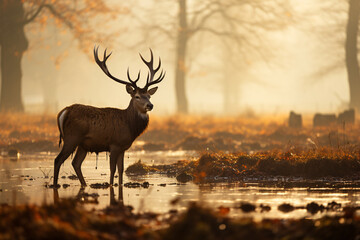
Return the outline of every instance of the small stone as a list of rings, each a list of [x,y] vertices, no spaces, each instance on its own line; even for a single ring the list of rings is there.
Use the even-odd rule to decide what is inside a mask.
[[[322,205],[320,205],[315,202],[312,202],[306,205],[306,207],[307,211],[311,213],[311,214],[315,214],[320,211],[323,211],[324,210],[324,206]]]
[[[295,207],[289,204],[284,204],[286,203],[279,205],[278,208],[279,211],[286,213],[293,211],[295,208]]]
[[[111,186],[110,185],[110,184],[106,182],[104,183],[99,183],[91,184],[90,187],[96,189],[105,189]]]
[[[241,203],[240,205],[240,209],[244,212],[246,213],[255,211],[255,207],[256,209],[255,205],[254,205],[250,203]]]
[[[271,207],[267,205],[260,204],[261,212],[269,212],[271,209]]]
[[[137,188],[141,187],[141,184],[136,182],[127,182],[129,183],[125,183],[124,186],[128,188]]]
[[[178,182],[185,183],[193,180],[193,177],[185,172],[183,172],[176,177],[176,178]]]
[[[341,204],[334,201],[331,202],[327,204],[327,208],[331,210],[336,210],[340,209],[342,205]]]
[[[67,177],[71,180],[78,180],[78,177],[75,175],[73,174]]]

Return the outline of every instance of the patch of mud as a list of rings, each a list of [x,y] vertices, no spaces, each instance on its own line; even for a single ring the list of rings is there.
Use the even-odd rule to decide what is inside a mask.
[[[235,181],[274,182],[285,187],[294,187],[300,182],[307,182],[309,186],[318,185],[318,187],[325,185],[328,187],[335,187],[349,184],[353,187],[360,187],[360,161],[357,155],[342,155],[338,156],[326,155],[297,155],[279,152],[275,154],[270,152],[250,155],[242,153],[238,154],[210,153],[202,154],[199,159],[192,161],[180,161],[174,164],[166,165],[156,165],[149,167],[139,162],[129,167],[127,170],[134,168],[137,174],[145,174],[150,172],[154,172],[171,176],[177,176],[178,181],[186,181],[193,180],[196,182],[214,182]]]
[[[149,182],[137,183],[139,182],[127,182],[129,183],[125,183],[124,186],[124,187],[131,188],[141,188],[139,187],[145,188],[149,188],[150,185]]]
[[[98,183],[90,184],[90,187],[96,189],[106,189],[110,187],[111,185],[107,182],[103,183]]]
[[[20,205],[14,206],[0,205],[0,239],[47,239],[51,238],[62,239],[118,239],[120,235],[122,239],[146,239],[151,240],[182,239],[356,239],[360,228],[360,219],[354,214],[356,209],[349,207],[344,209],[340,215],[333,217],[327,216],[316,220],[306,219],[266,219],[256,222],[248,218],[231,218],[227,217],[232,210],[226,207],[219,207],[216,211],[202,207],[196,203],[190,204],[184,212],[180,213],[176,211],[162,215],[150,213],[134,214],[129,207],[119,204],[112,205],[102,211],[86,210],[74,200],[61,200],[55,204],[38,206],[34,205]],[[254,206],[249,205],[250,211]],[[88,197],[85,193],[82,197]]]
[[[176,176],[177,181],[183,183],[185,183],[193,180],[193,179],[192,175],[189,174],[185,172],[184,172],[180,173],[180,174]]]
[[[128,167],[125,171],[126,174],[129,175],[142,175],[147,174],[147,173],[156,171],[157,170],[141,162],[141,160],[139,160],[139,161],[129,166]]]
[[[67,177],[71,180],[78,180],[79,178],[74,174],[71,175]]]
[[[349,217],[345,214],[339,217],[325,217],[316,221],[307,219],[294,220],[266,219],[256,223],[249,219],[236,219],[232,220],[225,217],[230,210],[226,208],[219,208],[219,212],[214,212],[208,209],[202,208],[194,204],[176,221],[171,224],[169,228],[165,230],[165,239],[192,239],[195,235],[197,238],[210,239],[322,239],[326,238],[339,239],[353,239],[358,233],[359,220],[350,215]]]

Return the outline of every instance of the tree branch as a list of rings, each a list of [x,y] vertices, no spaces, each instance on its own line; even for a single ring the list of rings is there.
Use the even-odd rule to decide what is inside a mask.
[[[53,5],[49,4],[44,4],[44,8],[46,8],[56,17],[60,19],[71,29],[73,28],[73,24],[66,18],[55,9]]]
[[[42,4],[41,4],[32,16],[26,19],[23,23],[23,25],[25,25],[33,21],[41,12],[44,7],[44,4],[45,0],[43,0]]]

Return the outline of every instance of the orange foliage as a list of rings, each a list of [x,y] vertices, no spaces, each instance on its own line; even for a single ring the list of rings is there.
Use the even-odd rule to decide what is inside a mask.
[[[93,47],[95,43],[106,41],[106,45],[110,48],[112,43],[118,35],[109,25],[121,15],[129,13],[129,9],[123,7],[110,5],[103,0],[83,0],[79,1],[65,0],[60,1],[48,0],[43,1],[35,0],[23,0],[23,3],[27,16],[32,16],[38,9],[42,10],[27,28],[27,30],[36,33],[40,31],[44,31],[49,25],[55,26],[58,32],[63,34],[69,31],[74,38],[78,40],[78,48],[90,56],[91,52],[88,50]],[[61,58],[56,58],[57,60],[61,60]]]
[[[287,125],[287,117],[266,117],[250,118],[241,116],[233,117],[193,116],[175,116],[177,115],[164,118],[155,117],[151,117],[148,132],[141,137],[147,141],[167,141],[167,144],[177,144],[176,148],[189,149],[185,148],[189,146],[196,150],[231,151],[229,152],[244,151],[248,152],[252,151],[257,152],[263,150],[281,149],[283,151],[290,151],[295,153],[307,150],[319,150],[323,147],[331,147],[332,149],[348,151],[359,146],[360,140],[360,129],[359,124],[350,125],[334,125],[327,127],[319,127],[315,128],[305,120],[305,127],[299,129],[289,128]],[[188,141],[179,146],[179,141],[187,138]],[[168,138],[161,138],[161,136],[168,136]]]
[[[51,141],[56,142],[58,138],[58,132],[56,124],[56,119],[55,115],[33,115],[9,113],[0,113],[0,145],[6,145],[20,141],[50,140]]]
[[[151,116],[149,127],[145,133],[139,139],[156,146],[158,150],[176,150],[180,149],[187,150],[211,151],[215,152],[224,151],[230,153],[235,152],[258,153],[270,151],[273,156],[282,155],[281,158],[290,160],[296,157],[317,153],[328,157],[341,155],[349,156],[359,151],[360,135],[360,128],[358,124],[345,126],[338,125],[325,128],[314,128],[308,125],[301,129],[292,129],[286,126],[286,120],[283,116],[275,119],[268,118],[224,117],[194,116],[179,116],[175,115],[165,117]],[[58,131],[56,123],[56,114],[48,115],[4,114],[0,114],[0,145],[4,146],[21,141],[28,141],[45,140],[52,141],[56,146],[58,139]]]

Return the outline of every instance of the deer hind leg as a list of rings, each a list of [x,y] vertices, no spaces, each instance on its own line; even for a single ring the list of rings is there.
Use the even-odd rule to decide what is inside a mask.
[[[124,159],[124,152],[121,152],[118,157],[117,160],[117,164],[119,176],[119,188],[122,185],[123,181]]]
[[[54,162],[54,178],[53,183],[55,188],[56,187],[58,183],[58,178],[59,172],[61,165],[70,155],[75,149],[77,145],[67,144],[65,141],[63,147],[61,151],[55,159]]]
[[[79,179],[82,186],[86,186],[86,183],[83,176],[81,169],[82,162],[83,162],[86,156],[87,152],[87,151],[80,146],[78,146],[77,151],[74,158],[72,162],[72,165],[75,171],[78,178]]]

